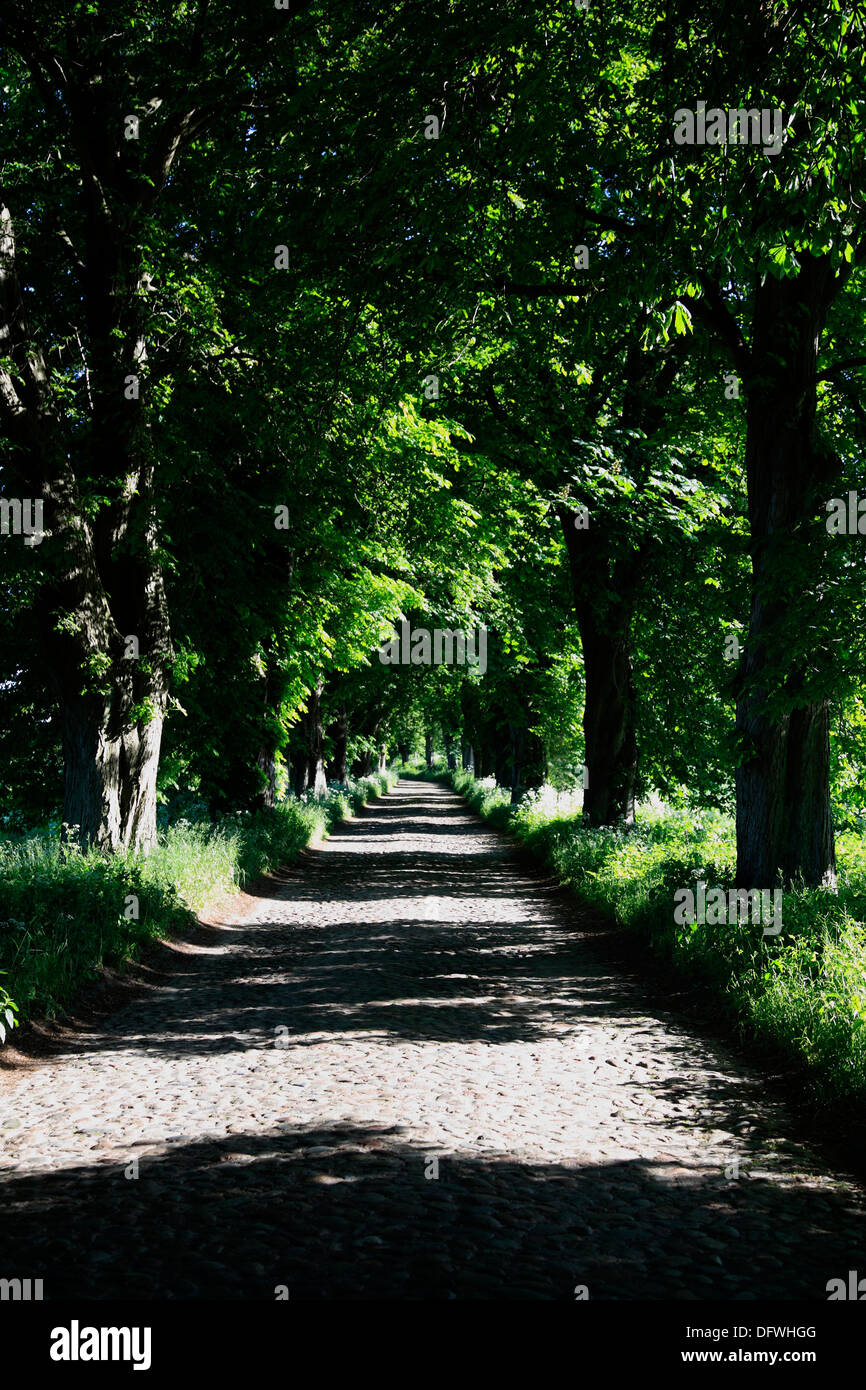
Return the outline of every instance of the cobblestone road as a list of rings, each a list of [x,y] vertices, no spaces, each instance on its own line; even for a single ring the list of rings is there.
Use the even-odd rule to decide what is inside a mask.
[[[573,1299],[583,1285],[591,1298],[826,1299],[826,1281],[866,1267],[864,1193],[795,1140],[790,1120],[761,1075],[655,1007],[645,989],[615,966],[579,905],[553,889],[444,788],[405,782],[302,858],[270,896],[183,956],[168,985],[136,998],[58,1056],[0,1079],[0,1197],[3,1277],[43,1278],[45,1296],[273,1299],[279,1285],[294,1299],[439,1298]]]

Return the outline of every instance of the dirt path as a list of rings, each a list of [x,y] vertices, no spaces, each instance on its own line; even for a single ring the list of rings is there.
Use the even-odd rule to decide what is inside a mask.
[[[665,1015],[581,933],[581,910],[516,861],[503,838],[485,828],[455,795],[437,786],[404,783],[316,848],[252,914],[185,957],[170,986],[138,998],[61,1056],[0,1082],[0,1195],[3,1277],[44,1278],[45,1297],[273,1298],[279,1285],[293,1298],[571,1298],[585,1285],[591,1298],[826,1298],[826,1281],[866,1267],[864,1190],[829,1171],[796,1139],[781,1103],[767,1095],[763,1077]]]

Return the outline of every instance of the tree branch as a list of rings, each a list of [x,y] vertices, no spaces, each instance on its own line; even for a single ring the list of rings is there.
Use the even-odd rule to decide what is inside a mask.
[[[745,376],[751,373],[752,355],[739,324],[716,284],[702,273],[699,278],[704,292],[703,297],[690,301],[693,312],[727,347],[740,375]]]
[[[828,368],[818,374],[816,378],[817,381],[830,380],[834,379],[840,373],[852,368],[866,365],[866,356],[859,356],[842,360],[833,364]]]

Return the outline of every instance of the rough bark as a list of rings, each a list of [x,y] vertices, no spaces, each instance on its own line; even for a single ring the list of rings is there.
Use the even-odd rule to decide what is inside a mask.
[[[324,769],[324,734],[322,722],[321,697],[323,687],[321,683],[310,692],[307,703],[307,708],[299,720],[299,730],[303,743],[303,749],[306,760],[306,788],[318,796],[325,795],[327,786]]]
[[[836,882],[834,835],[830,811],[829,712],[827,700],[802,695],[816,653],[805,652],[801,633],[816,626],[821,592],[821,550],[810,538],[811,523],[821,514],[840,464],[817,433],[817,359],[826,313],[841,284],[827,262],[803,254],[799,275],[781,281],[768,276],[757,290],[748,389],[746,461],[753,575],[749,635],[741,660],[737,724],[742,759],[737,771],[737,879],[739,886],[761,888],[802,878],[806,885],[834,887]],[[792,597],[785,575],[796,564],[797,593]]]
[[[265,809],[272,809],[276,803],[276,759],[274,749],[264,746],[260,749],[257,759],[257,766],[263,777],[264,781],[258,804]]]
[[[627,630],[607,632],[595,622],[591,611],[583,614],[581,629],[586,684],[583,722],[587,770],[582,812],[593,825],[610,825],[621,819],[629,826],[634,823],[637,768],[637,746],[635,728],[635,696],[630,649]]]
[[[269,643],[264,654],[264,675],[262,693],[262,705],[259,748],[256,759],[256,765],[260,775],[260,788],[254,802],[259,809],[273,809],[276,803],[277,765],[277,752],[282,743],[283,734],[282,725],[279,715],[278,681],[275,675],[275,664]]]
[[[111,849],[123,847],[148,848],[156,840],[156,779],[163,719],[157,714],[148,722],[130,719],[122,701],[70,695],[63,703],[63,747],[65,778],[63,817],[65,838],[76,838],[82,844]]]
[[[559,509],[572,579],[576,615],[582,644],[586,690],[583,722],[587,776],[583,805],[584,813],[592,825],[633,824],[637,773],[637,748],[635,728],[635,696],[630,645],[630,629],[640,571],[639,554],[615,562],[607,556],[607,538],[589,529],[579,530],[575,525],[575,512],[563,504]],[[592,587],[599,584],[616,596],[601,610],[592,597]]]
[[[62,717],[65,776],[63,822],[87,847],[149,849],[155,840],[157,768],[170,671],[171,643],[154,507],[154,465],[145,382],[149,282],[142,248],[150,241],[149,217],[182,143],[194,133],[195,111],[167,119],[143,168],[133,177],[117,147],[113,84],[93,82],[78,62],[61,64],[32,27],[11,24],[5,37],[21,56],[80,167],[83,220],[77,253],[83,314],[79,342],[84,338],[80,409],[89,425],[71,434],[56,399],[45,355],[33,338],[22,295],[11,209],[0,199],[0,339],[7,365],[0,366],[0,424],[15,448],[16,484],[44,502],[46,535],[37,555],[42,577],[34,617],[46,663],[52,672]],[[95,514],[82,505],[77,480],[83,474],[104,499]],[[123,385],[134,374],[141,384],[135,399],[127,398]]]
[[[167,606],[159,564],[153,501],[153,464],[147,418],[133,402],[123,402],[122,347],[112,339],[113,367],[106,351],[94,351],[90,382],[92,430],[88,443],[88,466],[95,476],[104,478],[110,500],[93,519],[84,515],[61,422],[53,408],[48,371],[37,350],[28,350],[24,387],[0,370],[0,410],[6,430],[19,446],[17,465],[22,486],[43,499],[46,536],[38,549],[43,577],[34,613],[42,651],[53,679],[61,711],[65,768],[63,819],[66,836],[75,834],[83,845],[108,850],[125,848],[148,849],[155,843],[156,777],[167,696],[171,648]],[[26,329],[17,270],[11,215],[0,206],[0,318],[13,345]],[[134,338],[138,361],[144,356],[141,335],[130,322],[128,284],[115,289],[92,331],[105,337],[120,326]]]
[[[593,825],[633,824],[638,765],[636,734],[636,700],[631,657],[631,625],[649,545],[647,540],[633,547],[620,545],[616,529],[595,523],[591,516],[587,527],[576,526],[577,512],[565,503],[557,508],[566,543],[577,620],[583,649],[586,689],[584,719],[586,782],[583,811]],[[639,346],[640,334],[636,332],[624,360],[624,384],[620,420],[627,441],[623,446],[630,471],[640,489],[649,469],[648,442],[664,421],[666,395],[689,348],[685,336],[674,339],[657,352],[646,352]]]

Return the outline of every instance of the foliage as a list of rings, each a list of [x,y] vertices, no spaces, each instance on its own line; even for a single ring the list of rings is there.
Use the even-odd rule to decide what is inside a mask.
[[[480,774],[452,773],[471,806],[543,854],[566,882],[723,996],[739,1023],[803,1056],[829,1094],[861,1089],[866,793],[866,655],[860,533],[829,537],[827,497],[864,489],[863,292],[866,285],[866,19],[856,5],[674,6],[398,0],[392,6],[179,4],[148,0],[124,7],[8,0],[0,26],[2,161],[0,499],[44,497],[51,522],[39,546],[0,536],[1,969],[23,1011],[60,1008],[98,963],[117,964],[213,898],[276,866],[387,785],[373,767],[432,755],[434,777],[471,759]],[[674,930],[669,896],[698,875],[730,883],[750,757],[818,789],[793,857],[820,836],[827,868],[838,832],[840,891],[787,890],[784,939],[756,939],[741,930]],[[56,834],[70,790],[84,784],[97,807],[134,804],[141,787],[155,787],[160,837],[151,855],[61,851]],[[720,107],[779,110],[785,129],[773,153],[743,141],[676,145],[674,112],[703,93]],[[403,625],[486,631],[487,668],[383,664],[377,650]],[[585,762],[618,776],[621,757],[645,806],[638,827],[581,824],[578,797]],[[161,752],[106,794],[122,756],[77,767],[74,750],[104,748],[118,726],[134,740],[165,710]],[[806,304],[815,359],[788,401],[787,341],[806,322],[795,292],[815,282],[826,292]],[[772,750],[803,711],[816,715],[800,766]],[[753,798],[740,825],[798,820]],[[801,463],[795,507],[774,535],[766,531]],[[758,359],[768,302],[787,306]],[[134,667],[122,652],[128,633],[144,641]],[[761,439],[774,400],[781,441]],[[749,697],[764,721],[733,723]],[[124,138],[126,113],[139,113],[139,139]],[[2,1029],[16,1010],[0,985]],[[134,366],[139,396],[121,390]]]
[[[106,855],[61,846],[56,833],[47,832],[0,841],[0,898],[4,905],[0,928],[0,968],[16,1003],[0,989],[0,1011],[11,1008],[25,1018],[58,1012],[101,967],[122,968],[135,958],[144,944],[185,927],[215,899],[249,885],[262,875],[292,861],[303,848],[392,786],[394,775],[384,774],[357,781],[318,800],[289,798],[270,811],[230,813],[216,821],[180,816],[162,830],[157,848],[150,856]]]
[[[851,1102],[866,1106],[866,852],[861,837],[851,834],[839,841],[842,888],[837,900],[814,888],[784,891],[781,934],[764,936],[752,923],[678,925],[674,919],[674,892],[700,881],[728,889],[734,886],[735,842],[731,818],[715,810],[644,808],[635,829],[589,828],[551,787],[528,793],[514,810],[466,773],[453,773],[451,783],[481,815],[508,829],[547,863],[563,883],[644,941],[658,957],[706,990],[726,1011],[743,1034],[771,1044],[803,1066],[820,1103]]]

